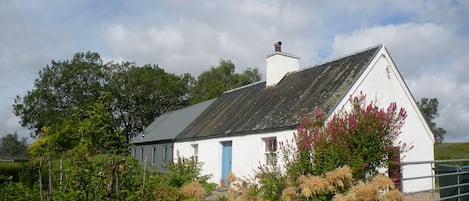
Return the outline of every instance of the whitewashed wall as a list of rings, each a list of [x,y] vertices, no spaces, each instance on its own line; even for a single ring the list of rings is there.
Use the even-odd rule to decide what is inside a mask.
[[[401,156],[402,162],[409,161],[423,161],[434,160],[434,153],[433,146],[434,142],[433,135],[425,123],[425,121],[419,112],[419,110],[405,84],[398,72],[386,50],[383,47],[376,58],[371,63],[371,68],[367,69],[347,95],[345,99],[341,101],[338,108],[343,109],[350,109],[350,104],[347,97],[359,95],[361,91],[367,95],[367,102],[374,101],[381,107],[387,107],[392,102],[396,102],[398,108],[402,107],[406,109],[408,115],[402,128],[402,133],[396,141],[397,146],[399,142],[406,143],[409,148],[413,144],[414,148]],[[421,165],[405,166],[402,173],[404,178],[423,176],[428,176],[432,175],[432,167],[429,163]],[[433,187],[434,182],[431,178],[403,182],[403,192],[410,192],[429,189]]]
[[[192,144],[198,144],[198,160],[203,163],[202,174],[212,174],[213,176],[209,181],[220,184],[221,175],[222,147],[221,142],[232,141],[232,171],[237,177],[242,178],[244,177],[249,178],[254,176],[254,173],[257,169],[260,163],[264,163],[265,160],[264,143],[263,139],[271,137],[276,137],[278,142],[284,142],[288,139],[290,142],[293,138],[293,134],[294,130],[287,130],[289,131],[284,131],[269,133],[220,138],[186,142],[176,142],[174,145],[175,155],[174,157],[176,160],[178,152],[180,157],[191,157],[193,154]],[[282,161],[280,160],[278,165],[282,165]]]

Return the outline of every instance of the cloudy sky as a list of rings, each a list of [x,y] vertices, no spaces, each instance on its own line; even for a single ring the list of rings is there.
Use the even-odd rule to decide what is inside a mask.
[[[0,136],[17,131],[21,136],[29,136],[29,131],[19,126],[17,117],[13,114],[11,106],[16,95],[24,96],[32,88],[39,71],[53,60],[70,60],[75,52],[96,51],[107,61],[132,61],[138,64],[157,64],[169,72],[179,74],[188,72],[195,76],[213,66],[221,59],[228,59],[235,63],[238,72],[250,67],[258,67],[264,75],[265,56],[273,51],[273,43],[280,40],[284,43],[282,50],[302,57],[299,65],[306,67],[381,43],[385,44],[417,101],[422,97],[436,97],[440,102],[440,116],[436,123],[447,130],[446,141],[454,142],[469,141],[469,1],[417,1],[368,1],[364,0],[350,1],[285,1],[267,0],[225,1],[152,1],[129,1],[125,0],[109,1],[80,0],[76,1],[50,0],[37,1],[31,0],[0,0]]]

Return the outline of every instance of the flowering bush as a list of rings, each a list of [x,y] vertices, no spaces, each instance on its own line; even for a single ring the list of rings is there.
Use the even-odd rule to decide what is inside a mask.
[[[350,97],[350,101],[352,105],[352,110],[348,112],[345,111],[334,115],[326,123],[324,112],[318,109],[313,117],[305,117],[303,124],[299,126],[294,136],[294,155],[290,158],[287,157],[287,171],[291,179],[296,179],[300,175],[312,174],[315,175],[321,175],[344,165],[348,165],[352,168],[355,178],[362,179],[375,174],[377,169],[388,165],[388,159],[393,150],[393,143],[400,133],[401,128],[407,115],[406,111],[402,108],[398,109],[396,103],[392,103],[385,109],[379,108],[374,101],[367,105],[365,103],[365,94],[361,94],[357,97]],[[292,146],[286,146],[280,148],[286,152],[291,152]]]

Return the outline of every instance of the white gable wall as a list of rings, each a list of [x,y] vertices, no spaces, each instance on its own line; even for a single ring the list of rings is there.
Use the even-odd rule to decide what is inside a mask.
[[[271,137],[276,137],[278,142],[285,142],[287,139],[291,142],[294,130],[289,130],[285,131],[282,131],[270,133],[252,134],[241,136],[227,137],[184,142],[176,142],[174,145],[175,154],[174,159],[177,159],[177,153],[181,157],[188,158],[193,155],[192,144],[198,144],[198,161],[203,163],[202,174],[212,174],[212,178],[208,181],[220,184],[221,177],[222,152],[222,142],[232,141],[232,172],[239,178],[252,178],[257,170],[260,164],[264,164],[265,158],[264,141],[263,139]],[[282,166],[281,156],[278,152],[279,165]]]
[[[433,148],[434,140],[433,135],[424,120],[413,98],[395,66],[385,48],[383,47],[362,75],[352,87],[343,100],[339,103],[338,108],[349,110],[351,106],[348,100],[350,96],[358,96],[362,91],[366,96],[367,104],[371,101],[377,102],[380,107],[388,107],[391,102],[396,102],[398,108],[402,107],[406,110],[408,115],[401,130],[402,132],[394,144],[397,145],[401,140],[401,144],[406,143],[408,147],[414,145],[413,149],[401,155],[402,162],[411,161],[427,161],[434,160],[434,152]],[[402,173],[404,178],[424,176],[428,176],[432,175],[432,166],[429,164],[404,166]],[[411,192],[433,188],[433,179],[425,179],[406,181],[403,184],[403,192]]]

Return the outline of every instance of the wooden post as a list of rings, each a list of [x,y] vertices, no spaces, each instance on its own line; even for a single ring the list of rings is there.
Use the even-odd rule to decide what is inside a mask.
[[[112,157],[109,161],[110,176],[107,187],[107,192],[106,201],[110,201],[112,197],[112,189],[115,173],[117,168],[119,164],[119,162],[114,160]]]
[[[101,170],[98,174],[99,178],[98,184],[97,184],[93,193],[92,198],[91,200],[95,200],[95,198],[97,195],[100,187],[102,183],[103,177],[105,177],[103,170],[102,172],[102,167]]]
[[[125,166],[125,162],[124,160],[124,165],[122,166],[121,175],[121,180],[124,181],[123,176],[124,176]]]
[[[146,162],[147,164],[147,156],[145,156],[144,163],[144,168],[143,177],[142,192],[142,197],[144,196],[145,182],[147,167]]]
[[[118,201],[119,199],[119,184],[118,186],[119,180],[119,169],[120,169],[119,167],[120,165],[117,166],[116,179],[115,185],[116,193],[116,197]]]
[[[38,169],[39,175],[39,181],[40,195],[40,199],[41,201],[45,200],[43,199],[43,195],[42,180],[42,171],[41,173],[42,165],[42,160],[44,159],[40,158],[39,167],[39,171]]]
[[[50,156],[48,159],[48,196],[47,200],[52,200],[52,160]]]
[[[59,162],[60,176],[59,181],[59,185],[62,186],[63,176],[63,163],[62,165],[63,160],[62,155]]]

